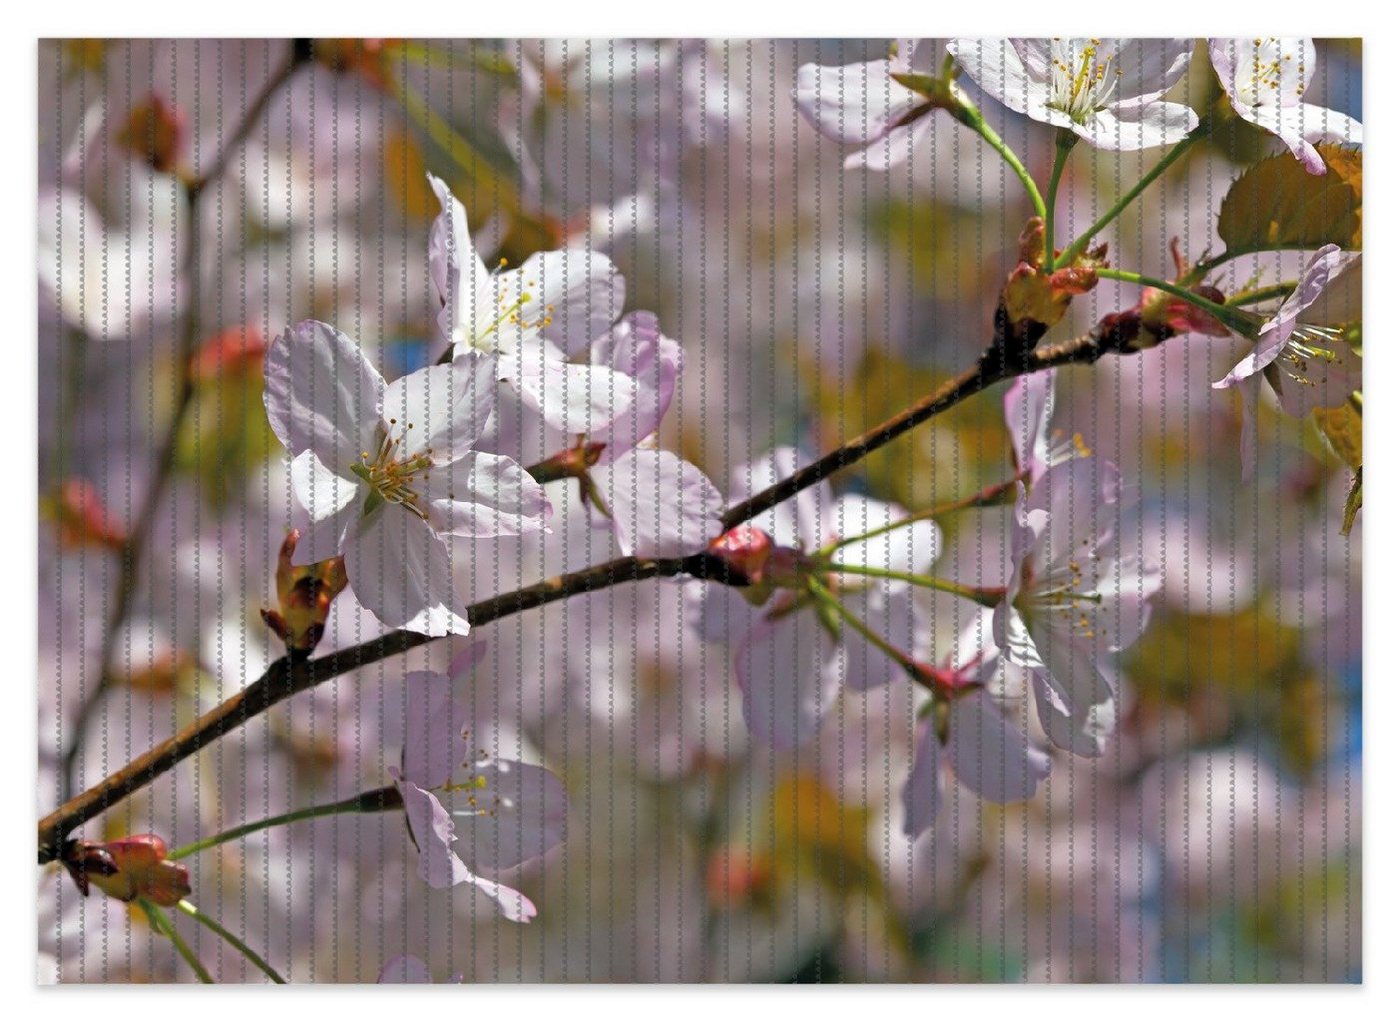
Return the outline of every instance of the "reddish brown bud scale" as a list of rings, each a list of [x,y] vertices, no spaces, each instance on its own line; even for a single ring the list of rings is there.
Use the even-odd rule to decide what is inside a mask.
[[[155,835],[143,834],[101,843],[70,841],[65,847],[62,860],[79,891],[86,896],[94,886],[109,896],[124,902],[145,898],[163,907],[174,906],[192,892],[188,868],[167,860],[168,849],[163,839]]]
[[[320,641],[333,600],[348,584],[343,558],[337,557],[309,565],[297,566],[291,561],[299,535],[298,530],[290,530],[280,549],[276,576],[279,610],[262,609],[260,613],[264,621],[286,644],[289,657],[302,658],[310,655]]]
[[[124,123],[118,130],[114,141],[137,159],[161,173],[173,173],[181,159],[188,136],[186,115],[183,109],[169,104],[160,96],[153,94],[132,109]]]

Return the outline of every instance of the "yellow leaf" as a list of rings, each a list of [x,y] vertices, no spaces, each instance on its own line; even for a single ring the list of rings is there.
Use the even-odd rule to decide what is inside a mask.
[[[1315,422],[1336,455],[1352,469],[1359,469],[1362,464],[1362,416],[1351,403],[1347,403],[1333,408],[1315,409],[1312,413]]]
[[[1350,250],[1362,248],[1362,155],[1358,149],[1324,143],[1317,148],[1327,166],[1326,174],[1310,175],[1290,152],[1273,156],[1250,167],[1231,187],[1221,208],[1217,231],[1231,253],[1279,249],[1313,249],[1331,243]]]

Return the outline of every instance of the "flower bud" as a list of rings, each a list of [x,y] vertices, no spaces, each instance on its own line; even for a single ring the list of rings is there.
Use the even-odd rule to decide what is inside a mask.
[[[262,360],[267,348],[266,339],[255,325],[241,324],[224,330],[203,343],[191,358],[190,371],[195,381],[202,383],[241,373],[262,371]]]
[[[729,847],[718,849],[712,853],[706,866],[705,883],[707,896],[712,904],[722,909],[734,909],[766,903],[772,893],[773,869],[768,855],[745,848]]]
[[[187,139],[187,118],[183,110],[168,103],[158,95],[153,94],[131,110],[124,125],[118,131],[116,137],[117,144],[158,172],[169,173],[176,169]]]
[[[106,509],[95,486],[84,478],[69,478],[63,482],[57,494],[46,500],[46,511],[55,523],[59,546],[64,549],[96,547],[117,551],[121,549],[127,540],[127,531],[124,525]]]
[[[166,843],[156,835],[145,834],[99,843],[71,840],[65,845],[62,861],[82,894],[87,897],[91,885],[123,903],[144,897],[163,907],[172,907],[192,892],[188,868],[168,860]]]
[[[321,639],[332,601],[348,584],[343,558],[337,557],[309,565],[294,566],[291,559],[300,533],[296,530],[290,530],[281,547],[276,575],[279,610],[261,610],[264,621],[286,644],[288,656],[294,659],[303,659],[309,656]]]
[[[751,586],[761,584],[765,579],[765,574],[774,546],[772,538],[765,532],[751,525],[741,524],[709,542],[707,552],[711,559],[721,567],[720,581],[737,586]]]

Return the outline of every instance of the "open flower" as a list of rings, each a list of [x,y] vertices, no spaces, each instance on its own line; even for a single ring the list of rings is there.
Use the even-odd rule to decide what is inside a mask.
[[[953,40],[947,48],[980,89],[1009,108],[1041,122],[1067,129],[1099,149],[1136,150],[1177,143],[1196,127],[1197,117],[1188,106],[1163,100],[1162,96],[1182,78],[1189,62],[1193,40],[1181,38],[1142,40],[1073,38],[1059,39],[959,39]]]
[[[1327,166],[1313,144],[1322,141],[1362,143],[1362,123],[1343,113],[1303,101],[1304,94],[1317,68],[1316,48],[1311,38],[1253,38],[1249,39],[1210,39],[1209,56],[1231,105],[1241,117],[1279,137],[1310,174],[1324,174]]]
[[[1146,627],[1150,599],[1160,587],[1160,573],[1143,565],[1141,542],[1132,534],[1119,531],[1123,489],[1117,468],[1093,457],[1070,460],[1051,467],[1029,493],[1019,484],[1011,575],[993,618],[993,639],[1010,663],[1031,670],[1032,687],[1042,725],[1053,744],[1080,755],[1099,756],[1103,737],[1111,723],[1114,688],[1106,671],[1109,656],[1134,643]]]
[[[552,773],[537,766],[490,757],[488,742],[475,735],[452,704],[453,678],[434,672],[412,672],[405,678],[409,697],[402,765],[390,771],[404,800],[406,819],[419,854],[419,876],[433,888],[443,889],[467,882],[492,898],[507,919],[527,923],[537,912],[527,896],[505,885],[477,874],[475,870],[499,871],[513,867],[544,854],[565,839],[567,801],[563,785]]]
[[[291,477],[298,500],[308,517],[292,563],[309,564],[341,555],[355,596],[387,626],[436,635],[469,631],[460,599],[455,599],[446,536],[485,538],[541,530],[550,508],[542,488],[511,458],[473,450],[473,442],[496,407],[496,388],[488,357],[469,353],[450,364],[427,367],[387,385],[351,339],[326,324],[307,320],[277,337],[266,357],[265,403],[272,428],[292,456]]]
[[[443,304],[438,320],[440,331],[458,353],[475,352],[496,357],[495,373],[552,427],[576,435],[605,427],[636,398],[636,382],[607,367],[573,363],[568,360],[613,327],[624,301],[624,281],[608,257],[583,249],[534,254],[519,269],[491,273],[472,246],[465,210],[443,182],[429,174],[429,181],[443,206],[430,231],[429,264],[433,286]]]
[[[798,108],[819,133],[842,143],[862,143],[864,148],[847,156],[844,166],[886,170],[903,162],[929,134],[935,106],[925,95],[902,84],[898,78],[915,74],[914,62],[919,39],[896,40],[887,58],[832,67],[808,63],[799,68],[794,96]]]
[[[1360,275],[1361,257],[1330,244],[1319,249],[1305,265],[1296,287],[1259,331],[1253,350],[1213,386],[1218,390],[1247,383],[1254,389],[1244,395],[1241,455],[1246,479],[1252,476],[1255,464],[1257,424],[1255,406],[1262,380],[1267,378],[1274,386],[1287,413],[1300,417],[1313,407],[1330,407],[1341,403],[1359,384],[1360,362],[1344,341],[1339,323],[1359,320]],[[1330,295],[1327,306],[1317,305]],[[1340,279],[1345,275],[1349,282],[1344,286]],[[1342,305],[1356,306],[1344,311]]]
[[[754,607],[741,595],[745,590],[709,582],[688,583],[692,622],[704,639],[732,643],[734,669],[742,692],[745,719],[752,734],[780,747],[796,747],[814,734],[842,684],[862,691],[884,685],[900,675],[902,667],[848,625],[834,631],[804,587],[804,580],[817,568],[808,557],[825,544],[870,532],[908,517],[899,506],[852,495],[835,499],[825,484],[808,489],[755,519],[747,529],[762,530],[775,544],[764,556],[776,590],[764,606]],[[847,608],[896,649],[911,650],[921,629],[921,614],[907,582],[834,571],[820,579]],[[921,521],[842,547],[839,563],[909,573],[923,572],[938,556],[941,536],[934,522]],[[800,465],[796,450],[782,447],[735,471],[730,497],[742,500],[791,475]]]
[[[920,724],[913,763],[902,794],[905,834],[914,839],[932,826],[943,801],[945,764],[959,781],[982,798],[999,803],[1022,801],[1031,797],[1050,771],[1050,756],[1032,744],[1026,732],[1008,716],[1008,705],[1018,704],[1024,692],[1012,689],[1006,682],[1022,673],[1019,668],[1005,664],[990,637],[991,611],[982,611],[973,617],[945,668],[928,668],[926,675],[936,697]]]

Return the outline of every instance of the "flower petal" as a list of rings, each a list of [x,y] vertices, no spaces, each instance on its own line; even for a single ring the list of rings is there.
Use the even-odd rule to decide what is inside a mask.
[[[835,645],[812,612],[801,610],[775,620],[764,620],[738,640],[733,659],[743,698],[745,718],[751,734],[780,748],[794,748],[813,736],[836,696],[838,679],[829,666],[835,654]]]
[[[493,318],[507,317],[496,326],[500,350],[506,352],[536,336],[561,347],[568,356],[578,353],[609,330],[621,312],[625,296],[625,282],[608,257],[592,250],[575,249],[533,254],[516,270],[491,276],[489,291]]]
[[[840,562],[858,566],[916,574],[925,574],[940,554],[941,534],[937,525],[930,521],[921,521],[843,546],[836,557]],[[826,516],[824,536],[853,537],[906,519],[910,514],[898,505],[855,495],[843,495]],[[851,575],[847,581],[869,584],[883,591],[890,592],[906,587],[907,583]]]
[[[607,367],[568,363],[553,357],[544,349],[542,356],[532,352],[502,357],[499,364],[500,377],[516,388],[523,402],[534,410],[551,426],[568,434],[586,434],[605,429],[621,415],[625,415],[636,399],[638,387],[635,381]]]
[[[710,539],[721,533],[720,517],[725,505],[720,492],[698,468],[668,450],[634,449],[609,465],[598,466],[592,474],[611,513],[611,523],[623,554],[647,558],[680,557],[702,550]]]
[[[464,614],[465,601],[454,593],[451,557],[445,544],[426,523],[401,506],[390,505],[381,507],[349,535],[344,553],[347,575],[357,599],[388,628],[401,628],[432,636],[468,633],[470,626]]]
[[[916,154],[926,149],[928,140],[933,132],[934,117],[931,112],[906,124],[899,125],[861,149],[848,155],[843,162],[844,169],[864,168],[873,171],[887,171],[902,164]]]
[[[495,900],[502,914],[511,921],[526,922],[535,916],[536,910],[532,902],[521,893],[497,882],[475,875],[465,864],[452,848],[456,838],[452,817],[435,796],[409,781],[396,778],[404,799],[406,816],[419,850],[419,877],[436,889],[446,889],[461,883],[471,884]]]
[[[1183,104],[1156,101],[1140,107],[1124,107],[1112,106],[1100,111],[1085,125],[1072,125],[1073,130],[1096,148],[1115,151],[1135,151],[1175,144],[1185,138],[1200,122],[1192,108]]]
[[[1310,142],[1331,142],[1355,145],[1361,145],[1363,138],[1363,126],[1361,122],[1343,113],[1313,104],[1303,103],[1302,108],[1303,136]]]
[[[830,488],[824,482],[805,490],[752,520],[753,526],[769,534],[777,545],[815,549],[825,542],[823,531],[824,512],[832,503]],[[732,503],[754,496],[793,474],[804,462],[795,448],[783,446],[776,448],[759,458],[735,469],[731,477],[729,497]]]
[[[396,775],[395,779],[404,800],[406,819],[419,853],[419,877],[435,889],[445,889],[472,879],[472,874],[451,846],[456,840],[455,827],[451,816],[435,795],[409,780]]]
[[[1224,377],[1212,385],[1216,390],[1232,386],[1260,372],[1274,361],[1286,346],[1296,327],[1302,313],[1322,296],[1329,282],[1343,270],[1350,260],[1334,243],[1319,248],[1304,268],[1296,288],[1281,305],[1271,320],[1262,327],[1254,349]]]
[[[1153,104],[1175,85],[1187,71],[1195,44],[1195,38],[1114,39],[1115,51],[1110,73],[1116,72],[1118,76],[1114,97],[1120,109]]]
[[[1106,699],[1098,703],[1081,706],[1074,705],[1048,669],[1032,671],[1032,688],[1041,725],[1046,735],[1056,747],[1083,757],[1098,757],[1104,751],[1106,738],[1113,728],[1112,699]]]
[[[1016,40],[1017,46],[1009,39],[979,39],[957,38],[948,43],[948,51],[981,90],[1005,106],[1020,113],[1029,113],[1034,106],[1043,104],[1049,92],[1049,48],[1046,40]]]
[[[356,498],[360,491],[358,481],[344,478],[325,467],[313,451],[306,450],[291,460],[289,470],[300,513],[293,513],[293,525],[301,534],[291,560],[296,565],[311,564],[338,556],[344,548],[345,535],[353,523],[358,510]]]
[[[592,346],[591,363],[608,367],[635,381],[637,388],[635,399],[628,408],[619,408],[610,425],[590,433],[589,440],[605,444],[600,460],[604,464],[620,457],[658,429],[673,397],[676,381],[683,367],[683,351],[678,343],[662,335],[655,314],[637,311],[626,316]]]
[[[453,792],[447,799],[449,810],[462,829],[459,835],[464,852],[473,867],[491,871],[511,868],[542,855],[563,842],[566,836],[568,802],[563,784],[553,773],[540,767],[509,760],[494,760],[475,764],[473,785],[470,789]]]
[[[913,840],[931,828],[941,807],[943,795],[942,756],[931,714],[920,725],[914,760],[901,795],[904,814],[904,833]]]
[[[835,67],[807,63],[798,69],[794,97],[798,108],[810,123],[826,137],[843,143],[870,142],[888,133],[898,121],[927,100],[891,78],[891,71],[898,71],[887,58]]]
[[[393,435],[403,437],[402,450],[405,455],[430,450],[436,462],[449,462],[461,457],[471,449],[497,407],[496,358],[469,351],[458,356],[449,363],[424,367],[387,385],[384,391],[382,414],[385,420],[397,420]]]
[[[1011,435],[1016,468],[1029,473],[1032,486],[1044,473],[1049,461],[1049,430],[1054,408],[1054,386],[1055,370],[1051,370],[1018,377],[1003,399],[1004,420]]]
[[[927,631],[928,623],[920,612],[911,590],[906,586],[903,590],[887,597],[871,592],[844,595],[842,599],[851,610],[894,648],[912,655],[922,631]],[[867,691],[893,682],[903,676],[903,669],[886,653],[875,646],[852,628],[843,628],[839,650],[840,659],[834,670],[840,681],[856,691]]]
[[[735,639],[754,626],[761,612],[745,600],[738,588],[710,582],[693,581],[685,583],[684,597],[687,623],[703,640],[711,642],[727,642]]]
[[[469,757],[469,747],[463,732],[462,717],[453,711],[453,682],[447,675],[429,671],[414,671],[405,676],[406,713],[403,757],[403,777],[428,789],[445,783],[456,768]]]
[[[449,464],[433,466],[425,477],[423,496],[429,524],[438,534],[477,538],[521,535],[544,530],[552,509],[544,488],[513,460],[501,455],[471,452]]]
[[[1050,771],[1050,758],[1045,752],[1032,746],[1026,733],[1003,714],[993,699],[981,690],[953,699],[950,713],[947,752],[954,773],[962,783],[983,798],[996,802],[1014,802],[1029,799]]]
[[[273,341],[266,355],[264,401],[272,429],[292,455],[313,450],[325,466],[335,471],[347,471],[375,441],[384,391],[384,380],[368,361],[358,345],[341,332],[324,323],[308,320],[290,328]]]
[[[493,305],[489,285],[490,277],[480,256],[473,247],[464,208],[442,180],[429,173],[428,180],[443,209],[431,225],[429,237],[429,272],[436,294],[443,305],[438,316],[438,324],[443,337],[451,343],[470,342],[476,335],[474,326],[479,316],[484,329]]]

